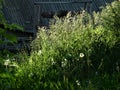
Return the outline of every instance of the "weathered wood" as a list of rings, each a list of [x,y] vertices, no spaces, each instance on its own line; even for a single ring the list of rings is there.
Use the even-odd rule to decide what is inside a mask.
[[[71,4],[76,3],[92,3],[92,0],[78,0],[80,1],[76,1],[64,2],[58,1],[57,3],[56,1],[54,2],[50,1],[52,2],[35,2],[34,5],[47,4],[60,4],[58,3],[62,4],[66,4],[73,3]]]
[[[92,0],[80,0],[78,1],[56,1],[52,2],[54,1],[42,2],[35,2],[34,5],[36,9],[35,10],[36,16],[34,17],[34,21],[37,21],[36,24],[33,25],[37,26],[37,25],[41,26],[43,25],[48,26],[49,23],[48,23],[50,19],[54,17],[54,16],[58,16],[59,18],[62,17],[66,16],[69,11],[75,12],[79,12],[81,9],[82,8],[87,11],[91,11],[89,9],[91,8],[87,6],[90,6],[88,5],[92,3]],[[37,10],[37,14],[36,12]]]

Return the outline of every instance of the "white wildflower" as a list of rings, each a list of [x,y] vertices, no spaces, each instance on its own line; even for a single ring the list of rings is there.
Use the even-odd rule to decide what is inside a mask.
[[[42,51],[40,49],[38,52],[38,55],[41,55]]]
[[[80,81],[78,80],[76,80],[77,85],[80,86]]]
[[[56,62],[52,59],[54,58],[51,59],[52,64],[53,66]]]
[[[67,62],[67,59],[64,59],[65,62]]]
[[[6,61],[5,59],[4,65],[7,66],[10,64],[10,60],[8,58]]]
[[[62,61],[62,67],[65,67],[67,64],[67,59],[64,59],[64,61]]]
[[[80,58],[83,58],[85,56],[84,53],[80,53],[79,57],[80,55]]]
[[[76,80],[76,83],[80,82],[78,81],[80,80]]]
[[[85,13],[87,11],[83,10],[82,12]]]

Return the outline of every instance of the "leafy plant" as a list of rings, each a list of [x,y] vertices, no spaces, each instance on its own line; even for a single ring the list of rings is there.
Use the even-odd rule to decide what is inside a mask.
[[[0,49],[2,49],[0,52],[0,89],[2,90],[6,90],[13,89],[15,82],[14,84],[15,80],[14,75],[16,68],[17,65],[12,58],[14,57],[14,54],[10,52],[7,50],[3,50],[2,47],[3,46],[7,44],[11,44],[12,42],[12,44],[17,43],[17,37],[14,35],[7,32],[17,30],[22,30],[23,32],[23,28],[22,27],[15,24],[8,24],[4,17],[4,15],[2,11],[3,7],[2,6],[4,0],[0,0]]]
[[[118,13],[120,9],[118,5],[119,1],[114,1],[111,5],[115,4],[116,6],[112,9],[106,8],[110,6],[108,6],[100,13],[94,15],[95,19],[95,24],[94,27],[91,18],[88,14],[84,13],[77,15],[73,17],[70,15],[62,19],[55,17],[55,19],[53,20],[49,30],[44,28],[39,29],[37,35],[36,39],[31,43],[32,49],[31,53],[29,56],[25,53],[19,54],[18,60],[19,58],[22,62],[17,69],[15,76],[16,79],[14,81],[15,85],[14,86],[15,89],[20,89],[27,90],[25,89],[34,90],[69,90],[106,90],[106,89],[110,90],[114,90],[119,89],[120,71],[120,58],[119,54],[120,46],[119,30],[119,26],[114,26],[114,25],[110,23],[108,27],[108,20],[113,20],[113,24],[114,23],[120,24],[118,23],[114,19],[118,16],[111,17],[112,13],[111,15],[111,10],[116,9],[116,13]],[[107,11],[108,10],[107,14],[102,12]],[[107,16],[107,15],[110,16],[108,19]]]
[[[18,42],[17,41],[17,37],[14,35],[7,32],[10,31],[19,30],[23,31],[23,28],[20,26],[16,24],[8,24],[5,19],[4,16],[3,12],[2,11],[3,7],[2,9],[2,4],[4,1],[5,0],[0,0],[0,44],[14,43]]]

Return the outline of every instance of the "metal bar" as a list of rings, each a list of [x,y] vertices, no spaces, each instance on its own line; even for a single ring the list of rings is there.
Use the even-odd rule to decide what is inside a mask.
[[[65,2],[59,2],[61,1],[57,2],[35,2],[34,5],[47,4],[57,4],[62,3],[63,4],[67,4],[72,3],[70,4],[74,3],[72,4],[77,3],[92,3],[92,0],[79,0],[81,1],[77,1]]]

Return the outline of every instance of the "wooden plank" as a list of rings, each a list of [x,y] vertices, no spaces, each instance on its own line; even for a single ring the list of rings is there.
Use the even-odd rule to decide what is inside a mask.
[[[59,2],[54,1],[56,2],[35,2],[34,5],[47,4],[65,4],[74,3],[72,4],[77,3],[92,3],[92,0],[82,0],[78,1],[74,1],[66,2],[57,1]]]

